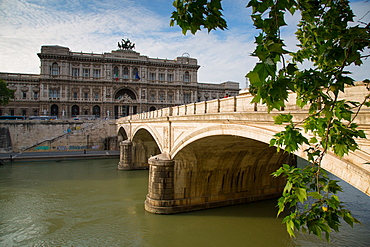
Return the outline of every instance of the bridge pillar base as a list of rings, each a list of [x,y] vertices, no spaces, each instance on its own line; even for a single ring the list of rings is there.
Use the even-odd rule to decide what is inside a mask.
[[[173,203],[175,202],[174,197],[174,160],[171,160],[168,154],[165,153],[149,158],[149,176],[148,193],[147,198],[145,202],[145,210],[152,213],[163,214],[170,214],[169,210],[174,206]]]
[[[195,211],[208,209],[212,208],[228,206],[247,203],[252,202],[276,198],[281,196],[281,192],[277,192],[275,193],[270,193],[258,195],[249,196],[241,198],[231,199],[227,200],[217,201],[198,203],[191,204],[193,200],[202,200],[204,201],[208,199],[202,198],[198,198],[167,200],[158,200],[150,198],[148,194],[145,203],[145,211],[156,214],[174,214]]]
[[[130,170],[137,169],[133,167],[132,156],[132,142],[128,140],[126,140],[121,142],[120,143],[120,160],[118,165],[118,169],[121,170]]]

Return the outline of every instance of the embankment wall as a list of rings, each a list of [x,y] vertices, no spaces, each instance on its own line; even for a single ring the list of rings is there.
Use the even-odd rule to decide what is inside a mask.
[[[81,149],[112,150],[116,150],[117,146],[116,129],[115,120],[102,120],[80,121],[59,120],[49,121],[21,120],[0,121],[0,152],[43,151],[75,151]]]

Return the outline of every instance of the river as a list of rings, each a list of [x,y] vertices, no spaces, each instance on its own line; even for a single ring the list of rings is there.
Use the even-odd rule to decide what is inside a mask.
[[[363,225],[356,225],[352,228],[345,224],[339,233],[333,233],[331,243],[318,240],[317,236],[306,234],[297,234],[297,238],[290,238],[286,232],[285,225],[281,224],[281,218],[276,219],[276,200],[271,200],[173,215],[155,215],[144,211],[144,202],[147,191],[148,171],[120,171],[116,169],[118,159],[94,159],[88,160],[21,162],[8,163],[0,167],[0,246],[138,246],[147,247],[244,246],[360,246],[370,246],[370,198],[344,182],[340,183],[346,190],[339,197],[348,203],[348,207]]]

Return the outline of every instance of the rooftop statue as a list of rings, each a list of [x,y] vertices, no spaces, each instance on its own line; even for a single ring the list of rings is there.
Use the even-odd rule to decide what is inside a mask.
[[[119,42],[118,43],[119,50],[131,50],[135,48],[135,44],[133,43],[128,39],[127,40],[123,39],[121,40],[123,41]]]

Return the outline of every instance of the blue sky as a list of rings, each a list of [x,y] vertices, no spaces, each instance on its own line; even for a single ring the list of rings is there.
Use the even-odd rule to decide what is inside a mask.
[[[254,36],[258,34],[251,24],[250,15],[250,9],[245,8],[249,0],[223,0],[224,15],[228,23],[229,29],[225,31],[217,31],[209,33],[205,30],[193,35],[182,35],[180,28],[168,26],[173,9],[172,0],[0,0],[0,72],[29,73],[39,73],[39,60],[36,53],[40,52],[41,45],[57,45],[69,47],[71,51],[77,51],[101,53],[117,49],[117,42],[124,38],[129,38],[136,46],[136,51],[146,56],[173,59],[185,53],[189,53],[191,57],[197,58],[201,67],[198,72],[198,82],[217,83],[228,81],[235,81],[241,83],[241,88],[245,86],[245,76],[254,66],[256,59],[249,55],[254,49]],[[356,16],[355,22],[362,18],[362,22],[370,22],[370,0],[365,0],[350,2]],[[369,77],[370,59],[360,68],[351,68],[354,78],[359,81]],[[290,25],[284,31],[284,38],[290,50],[295,50],[294,25]],[[297,17],[288,17],[288,24],[295,23]]]

